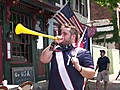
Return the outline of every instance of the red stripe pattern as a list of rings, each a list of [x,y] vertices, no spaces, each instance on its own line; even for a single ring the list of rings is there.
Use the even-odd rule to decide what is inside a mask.
[[[53,17],[57,22],[61,25],[66,23],[72,26],[78,27],[77,28],[81,31],[79,32],[83,33],[84,28],[83,30],[83,25],[81,24],[76,16],[73,12],[69,5],[68,4],[68,3],[65,5],[58,11],[57,12]]]

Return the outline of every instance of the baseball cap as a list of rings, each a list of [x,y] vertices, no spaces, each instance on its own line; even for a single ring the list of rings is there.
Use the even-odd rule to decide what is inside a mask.
[[[105,53],[105,50],[101,50],[99,51]]]

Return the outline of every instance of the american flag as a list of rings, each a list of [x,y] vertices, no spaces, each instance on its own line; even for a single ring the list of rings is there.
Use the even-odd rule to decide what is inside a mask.
[[[85,49],[88,50],[88,28],[87,26],[85,31],[84,29],[84,33],[82,34],[84,34],[82,39],[83,39],[80,44],[80,47]]]
[[[84,46],[83,44],[84,47],[83,48],[87,50],[88,50],[88,27],[87,29],[84,36],[83,41]]]
[[[80,31],[82,34],[84,30],[83,31],[83,27],[82,24],[81,24],[76,16],[70,7],[68,3],[67,3],[58,11],[57,12],[53,17],[53,19],[54,19],[61,25],[66,23],[72,26],[73,26],[77,27]]]

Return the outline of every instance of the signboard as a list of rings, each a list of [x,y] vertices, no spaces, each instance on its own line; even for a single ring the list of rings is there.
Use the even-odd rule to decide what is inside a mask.
[[[12,83],[15,84],[20,84],[26,81],[30,81],[35,82],[34,68],[33,66],[29,67],[13,67],[12,70]]]

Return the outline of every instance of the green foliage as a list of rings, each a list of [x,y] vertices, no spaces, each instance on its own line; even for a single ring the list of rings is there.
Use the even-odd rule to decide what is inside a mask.
[[[118,6],[117,2],[118,3],[120,3],[120,0],[95,0],[96,2],[102,6],[106,6],[109,7],[110,10],[112,10]]]
[[[113,40],[116,42],[119,42],[119,30],[117,24],[117,16],[116,11],[114,11],[113,16],[113,20],[112,21],[114,28],[113,36]]]

